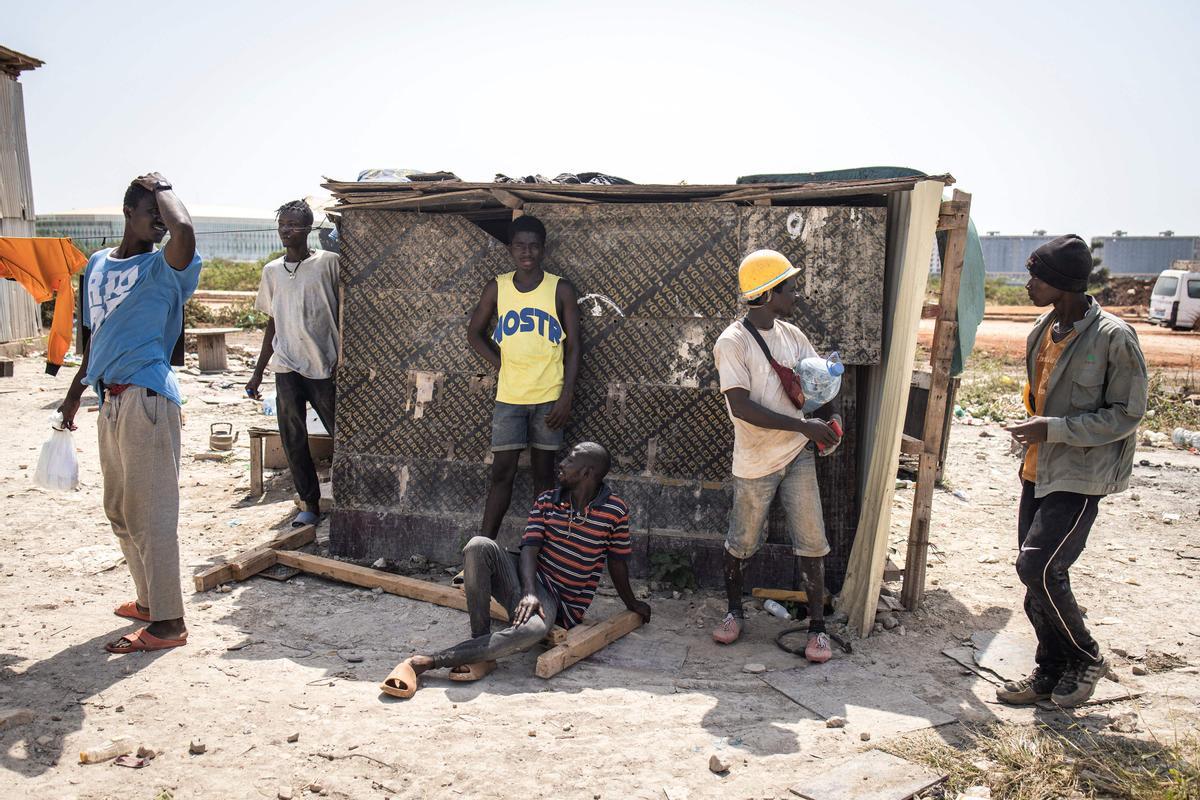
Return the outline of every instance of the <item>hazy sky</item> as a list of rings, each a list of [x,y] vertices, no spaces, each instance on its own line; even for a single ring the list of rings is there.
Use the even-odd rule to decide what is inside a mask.
[[[0,15],[0,44],[45,60],[45,67],[23,76],[37,211],[117,204],[131,176],[151,169],[164,172],[187,202],[272,208],[293,197],[318,193],[321,175],[350,179],[367,166],[448,169],[469,180],[490,180],[496,171],[517,175],[601,170],[640,182],[731,183],[742,174],[891,164],[951,174],[974,196],[974,217],[980,229],[1023,234],[1035,228],[1094,235],[1112,231],[1200,233],[1200,2],[1011,2],[997,3],[799,2],[422,2],[262,3],[243,0],[199,5],[49,2],[9,4]]]

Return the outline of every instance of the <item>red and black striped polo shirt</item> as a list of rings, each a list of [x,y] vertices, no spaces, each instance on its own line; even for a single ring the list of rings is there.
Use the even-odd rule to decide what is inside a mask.
[[[558,600],[557,622],[565,628],[573,627],[582,620],[594,596],[607,559],[627,559],[631,554],[628,506],[606,486],[602,485],[595,499],[580,513],[573,509],[569,492],[560,488],[541,494],[533,505],[521,546],[540,546],[537,562],[537,578]]]

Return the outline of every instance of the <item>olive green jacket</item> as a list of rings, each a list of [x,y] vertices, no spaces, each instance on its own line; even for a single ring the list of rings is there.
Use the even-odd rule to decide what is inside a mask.
[[[1048,418],[1048,440],[1038,447],[1035,496],[1040,498],[1057,490],[1092,495],[1105,495],[1127,490],[1135,452],[1137,427],[1147,408],[1147,371],[1136,333],[1128,324],[1102,309],[1091,296],[1085,317],[1073,325],[1077,335],[1068,343],[1049,378],[1044,408],[1034,408],[1035,414]],[[1040,316],[1027,340],[1026,365],[1029,384],[1033,386],[1036,357],[1042,338],[1053,321],[1053,313]]]

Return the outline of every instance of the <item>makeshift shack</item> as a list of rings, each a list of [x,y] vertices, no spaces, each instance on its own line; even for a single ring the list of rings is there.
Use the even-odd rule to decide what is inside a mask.
[[[817,463],[831,554],[826,569],[831,590],[842,586],[857,530],[873,544],[888,531],[891,495],[925,284],[946,175],[815,183],[720,186],[328,182],[325,186],[339,199],[342,256],[342,358],[338,379],[331,552],[348,557],[403,559],[415,555],[456,563],[462,543],[477,532],[487,485],[495,375],[466,343],[466,319],[487,280],[513,268],[503,240],[509,219],[524,212],[539,217],[549,230],[545,270],[571,279],[582,300],[582,365],[566,442],[595,439],[614,453],[613,487],[630,505],[635,544],[634,572],[645,574],[655,565],[690,564],[701,585],[718,586],[731,494],[729,474],[732,433],[711,355],[716,336],[743,312],[736,299],[736,267],[742,255],[759,247],[780,250],[800,268],[801,303],[795,320],[821,352],[838,350],[847,366],[840,402],[848,437],[836,454]],[[768,543],[748,574],[748,585],[796,588],[798,571],[777,508],[770,518]],[[532,494],[528,471],[520,471],[501,541],[513,542],[524,525]]]

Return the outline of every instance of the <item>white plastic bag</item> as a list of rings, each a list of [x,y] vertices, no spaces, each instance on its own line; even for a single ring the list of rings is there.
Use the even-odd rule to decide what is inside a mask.
[[[33,480],[35,485],[41,488],[57,491],[73,491],[79,487],[78,462],[74,442],[70,430],[63,427],[62,413],[56,412],[51,417],[52,432],[50,438],[43,444]]]

